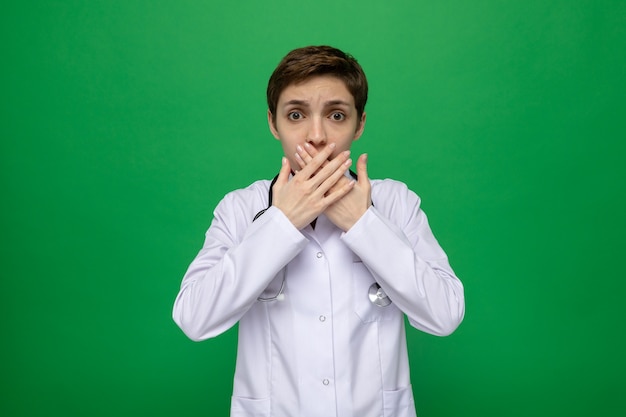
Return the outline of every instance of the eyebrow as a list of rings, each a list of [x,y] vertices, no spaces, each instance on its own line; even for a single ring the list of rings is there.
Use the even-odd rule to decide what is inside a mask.
[[[335,106],[339,105],[349,107],[352,105],[350,103],[343,100],[330,100],[326,102],[324,102],[324,107]],[[309,102],[305,100],[292,99],[284,103],[283,107],[291,105],[304,106],[309,106]]]

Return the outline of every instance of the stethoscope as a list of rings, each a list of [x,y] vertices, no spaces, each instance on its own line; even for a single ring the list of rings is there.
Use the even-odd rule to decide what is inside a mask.
[[[391,304],[391,300],[380,286],[379,284],[375,282],[368,288],[368,298],[373,304],[379,307],[385,307]],[[282,301],[285,297],[284,293],[285,283],[285,273],[283,275],[280,287],[278,291],[274,296],[268,297],[257,297],[258,301],[263,302]],[[272,206],[272,200],[273,194],[272,189],[278,178],[277,174],[270,183],[268,194],[268,207],[261,210],[253,217],[253,222],[259,218],[263,214]],[[350,170],[349,173],[356,181],[358,179],[357,174]]]

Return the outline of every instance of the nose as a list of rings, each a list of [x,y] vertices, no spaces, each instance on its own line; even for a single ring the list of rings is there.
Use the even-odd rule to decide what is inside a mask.
[[[322,118],[320,117],[313,117],[311,123],[307,137],[307,142],[317,147],[321,145],[325,145],[327,141],[327,137]]]

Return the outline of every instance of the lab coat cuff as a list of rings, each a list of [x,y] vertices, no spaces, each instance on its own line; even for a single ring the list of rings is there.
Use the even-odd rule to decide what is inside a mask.
[[[383,216],[374,206],[370,206],[366,212],[361,217],[347,232],[343,233],[342,238],[347,245],[354,251],[363,245],[363,242],[367,242],[373,236],[383,239],[388,242],[392,242],[399,238],[408,244],[408,242],[399,229]]]
[[[348,231],[342,234],[342,238],[347,241],[357,241],[362,238],[369,233],[372,224],[379,220],[378,219],[377,211],[374,206],[370,206],[366,211]]]
[[[297,245],[297,247],[302,247],[306,246],[308,239],[296,228],[282,211],[274,206],[270,206],[254,223],[258,223],[258,227],[262,227],[270,222],[275,234],[282,234],[285,241],[290,241]],[[277,233],[279,229],[281,232]]]

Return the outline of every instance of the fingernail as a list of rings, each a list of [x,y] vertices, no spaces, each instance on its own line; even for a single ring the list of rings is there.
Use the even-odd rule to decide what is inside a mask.
[[[304,146],[307,148],[311,148],[312,145],[310,143],[306,142]]]
[[[331,143],[330,145],[329,143],[329,147],[332,149],[333,149],[337,146],[336,145],[335,143]]]
[[[287,160],[286,157],[282,157],[282,165],[285,165]]]
[[[349,159],[345,161],[344,164],[346,166],[350,166],[352,164],[352,160],[350,159]]]

